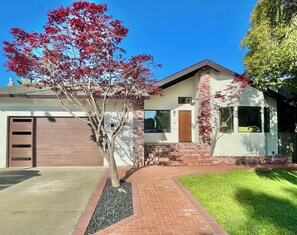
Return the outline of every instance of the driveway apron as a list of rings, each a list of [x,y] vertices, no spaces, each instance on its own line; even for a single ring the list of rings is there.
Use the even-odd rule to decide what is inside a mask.
[[[105,168],[93,167],[61,168],[42,168],[20,169],[4,169],[0,170],[0,235],[19,235],[23,234],[38,235],[49,235],[56,234],[63,235],[71,234],[94,191],[102,178]]]

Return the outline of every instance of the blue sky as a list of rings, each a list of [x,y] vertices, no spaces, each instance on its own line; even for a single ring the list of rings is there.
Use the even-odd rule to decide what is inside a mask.
[[[240,47],[240,41],[244,36],[249,27],[249,19],[251,12],[257,1],[255,0],[228,0],[224,1],[220,0],[210,0],[206,1],[198,0],[149,0],[145,1],[137,0],[106,0],[104,1],[91,1],[98,3],[106,3],[109,8],[108,13],[114,16],[114,18],[121,20],[129,30],[128,36],[123,42],[122,47],[127,50],[129,56],[146,53],[154,56],[156,62],[162,64],[162,68],[155,71],[156,78],[161,79],[205,59],[209,59],[241,74],[244,70],[242,63],[242,58],[245,53]],[[42,27],[47,21],[46,13],[61,6],[69,5],[73,1],[67,0],[41,1],[42,0],[2,0],[0,12],[0,38],[1,44],[4,40],[8,41],[13,40],[9,32],[12,27],[19,27],[28,31],[42,31]],[[5,86],[8,82],[8,77],[13,77],[14,81],[18,78],[14,73],[8,72],[4,66],[6,59],[3,55],[3,45],[1,45],[0,62],[0,86]]]

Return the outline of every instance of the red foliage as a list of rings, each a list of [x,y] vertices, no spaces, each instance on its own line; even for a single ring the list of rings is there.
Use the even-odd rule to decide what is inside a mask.
[[[77,1],[66,7],[61,7],[48,13],[48,21],[44,27],[44,33],[30,33],[18,28],[12,28],[11,33],[14,37],[14,41],[10,42],[4,42],[4,47],[5,55],[8,59],[6,67],[20,76],[39,81],[50,86],[54,89],[60,83],[75,84],[80,86],[87,85],[89,90],[93,92],[97,95],[106,93],[108,87],[116,85],[121,88],[123,97],[129,89],[131,97],[139,97],[144,89],[146,93],[160,93],[159,89],[152,85],[156,82],[153,78],[152,68],[159,67],[154,62],[152,57],[148,55],[141,55],[133,57],[128,60],[124,59],[124,50],[119,45],[128,32],[120,20],[113,20],[112,16],[106,14],[107,9],[107,5],[103,4],[97,4],[84,1]],[[92,86],[97,89],[89,89]]]
[[[197,120],[199,127],[199,133],[201,138],[203,142],[207,143],[210,145],[217,140],[213,140],[214,136],[213,130],[214,132],[217,127],[216,122],[211,118],[216,119],[219,117],[212,117],[212,109],[216,113],[222,103],[233,103],[237,101],[242,93],[246,87],[250,86],[251,84],[250,80],[247,78],[246,74],[242,74],[241,76],[235,77],[227,87],[222,91],[217,91],[211,96],[211,89],[209,81],[209,78],[208,78],[201,82],[199,89],[198,87],[199,93],[199,97],[197,100],[199,103],[199,110]]]
[[[210,135],[212,131],[212,127],[210,123],[211,115],[211,102],[210,95],[211,97],[210,90],[210,83],[208,75],[205,79],[201,81],[201,84],[198,90],[199,90],[199,106],[203,108],[199,109],[197,120],[199,131],[200,136],[203,142],[206,143],[210,144],[211,138],[210,140]]]

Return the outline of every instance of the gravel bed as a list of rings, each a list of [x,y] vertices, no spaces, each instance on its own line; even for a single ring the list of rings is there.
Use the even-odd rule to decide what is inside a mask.
[[[121,181],[120,188],[125,190],[125,192],[120,192],[117,188],[113,188],[111,184],[111,180],[108,179],[96,208],[87,228],[85,235],[89,235],[99,231],[128,217],[133,215],[132,187],[131,182]]]

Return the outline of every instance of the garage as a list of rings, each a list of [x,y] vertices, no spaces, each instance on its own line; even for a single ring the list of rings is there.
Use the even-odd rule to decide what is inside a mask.
[[[64,166],[103,166],[103,157],[100,156],[95,143],[92,139],[92,132],[90,127],[85,123],[80,120],[70,117],[9,117],[8,163],[10,167]]]

